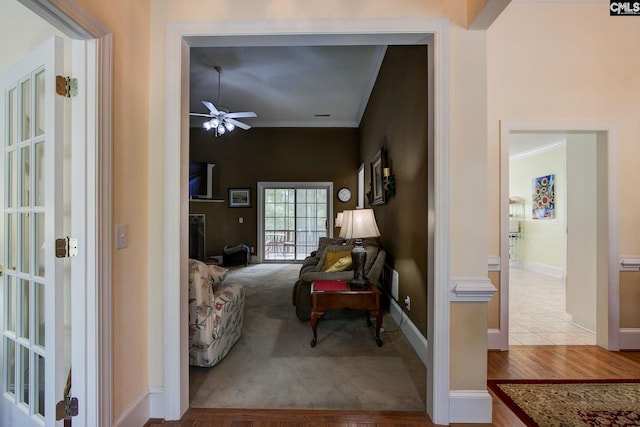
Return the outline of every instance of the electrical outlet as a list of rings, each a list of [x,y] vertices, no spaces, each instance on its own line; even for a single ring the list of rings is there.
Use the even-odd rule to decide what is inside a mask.
[[[410,296],[406,296],[404,300],[404,303],[407,310],[410,311],[411,309],[411,305]]]
[[[251,249],[250,247],[251,254],[255,254],[255,247],[251,246]]]

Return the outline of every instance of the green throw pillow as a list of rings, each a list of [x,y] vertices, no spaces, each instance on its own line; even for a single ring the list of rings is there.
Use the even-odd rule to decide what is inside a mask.
[[[325,261],[321,271],[326,271],[342,258],[347,257],[345,256],[351,257],[351,249],[349,246],[349,249],[334,251],[327,250],[325,254]]]
[[[351,254],[349,254],[339,259],[332,265],[327,269],[326,268],[325,272],[340,272],[350,270],[352,265],[352,261]]]

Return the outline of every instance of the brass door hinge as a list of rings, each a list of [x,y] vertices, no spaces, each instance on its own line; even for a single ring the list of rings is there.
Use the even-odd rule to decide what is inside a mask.
[[[77,78],[73,78],[64,76],[56,76],[56,94],[67,97],[77,96],[78,92],[78,82]]]
[[[78,245],[77,238],[69,237],[62,238],[56,239],[55,244],[55,253],[57,258],[75,257],[78,253]]]
[[[66,397],[64,400],[60,401],[56,404],[56,420],[67,420],[73,417],[78,415],[78,399],[75,397]]]

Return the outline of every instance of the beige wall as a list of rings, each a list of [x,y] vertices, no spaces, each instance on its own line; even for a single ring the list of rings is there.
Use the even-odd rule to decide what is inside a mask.
[[[487,327],[490,329],[500,329],[500,271],[491,271],[487,274],[492,284],[497,290],[497,291],[489,302],[487,307],[488,313],[488,322]]]
[[[0,0],[0,37],[2,44],[0,48],[0,70],[4,70],[7,67],[14,64],[22,58],[33,49],[40,45],[53,35],[64,36],[61,32],[57,30],[17,1],[15,0]],[[67,43],[64,50],[68,50],[69,45]],[[20,33],[20,37],[15,36]]]
[[[634,231],[640,228],[640,194],[637,190],[637,184],[640,180],[640,169],[636,164],[640,154],[640,123],[637,119],[637,101],[640,96],[640,87],[637,83],[637,72],[640,68],[640,56],[629,53],[637,51],[637,42],[640,38],[640,28],[635,21],[618,17],[610,17],[606,2],[562,3],[528,2],[510,4],[487,32],[488,84],[488,104],[489,254],[499,255],[499,235],[500,145],[499,131],[500,121],[614,121],[618,128],[618,166],[616,171],[619,184],[619,250],[621,254],[640,254],[640,240],[636,238]]]
[[[640,39],[640,27],[632,20],[610,17],[606,2],[590,2],[578,3],[512,2],[487,32],[488,90],[488,204],[489,208],[488,237],[489,255],[499,255],[500,226],[500,121],[612,121],[617,126],[617,139],[609,142],[616,144],[618,157],[616,167],[612,172],[618,180],[619,217],[614,219],[619,227],[618,241],[620,254],[640,256],[640,240],[636,237],[640,224],[640,194],[637,190],[637,184],[640,180],[640,169],[636,164],[640,154],[640,123],[637,119],[637,101],[640,96],[640,87],[637,83],[637,72],[640,68],[640,56],[629,53],[637,50],[636,41]],[[629,319],[632,301],[637,301],[637,290],[627,281],[621,285],[625,273],[621,273],[620,301],[621,305],[621,324]]]
[[[136,402],[148,392],[149,379],[148,372],[148,268],[161,268],[161,258],[150,258],[148,247],[148,210],[149,106],[149,1],[126,1],[78,0],[81,5],[113,32],[113,105],[113,224],[128,224],[128,248],[114,251],[113,256],[113,412],[115,421],[132,402]]]
[[[626,297],[621,301],[620,312],[620,328],[640,328],[640,311],[638,308],[640,304],[640,272],[622,272],[619,274],[620,286],[620,293]]]

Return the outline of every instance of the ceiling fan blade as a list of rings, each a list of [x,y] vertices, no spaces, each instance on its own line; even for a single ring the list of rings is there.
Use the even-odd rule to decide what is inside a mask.
[[[247,130],[251,128],[252,127],[244,123],[231,118],[230,119],[228,115],[225,118],[225,122],[227,122],[232,124],[235,126],[244,130]]]
[[[209,109],[210,111],[212,116],[214,115],[218,115],[219,113],[218,109],[210,102],[208,101],[201,101],[203,105]]]
[[[244,118],[257,117],[256,113],[254,112],[231,112],[226,115],[227,118]]]
[[[210,113],[206,114],[202,113],[189,113],[190,116],[207,117],[212,117],[212,115]]]

